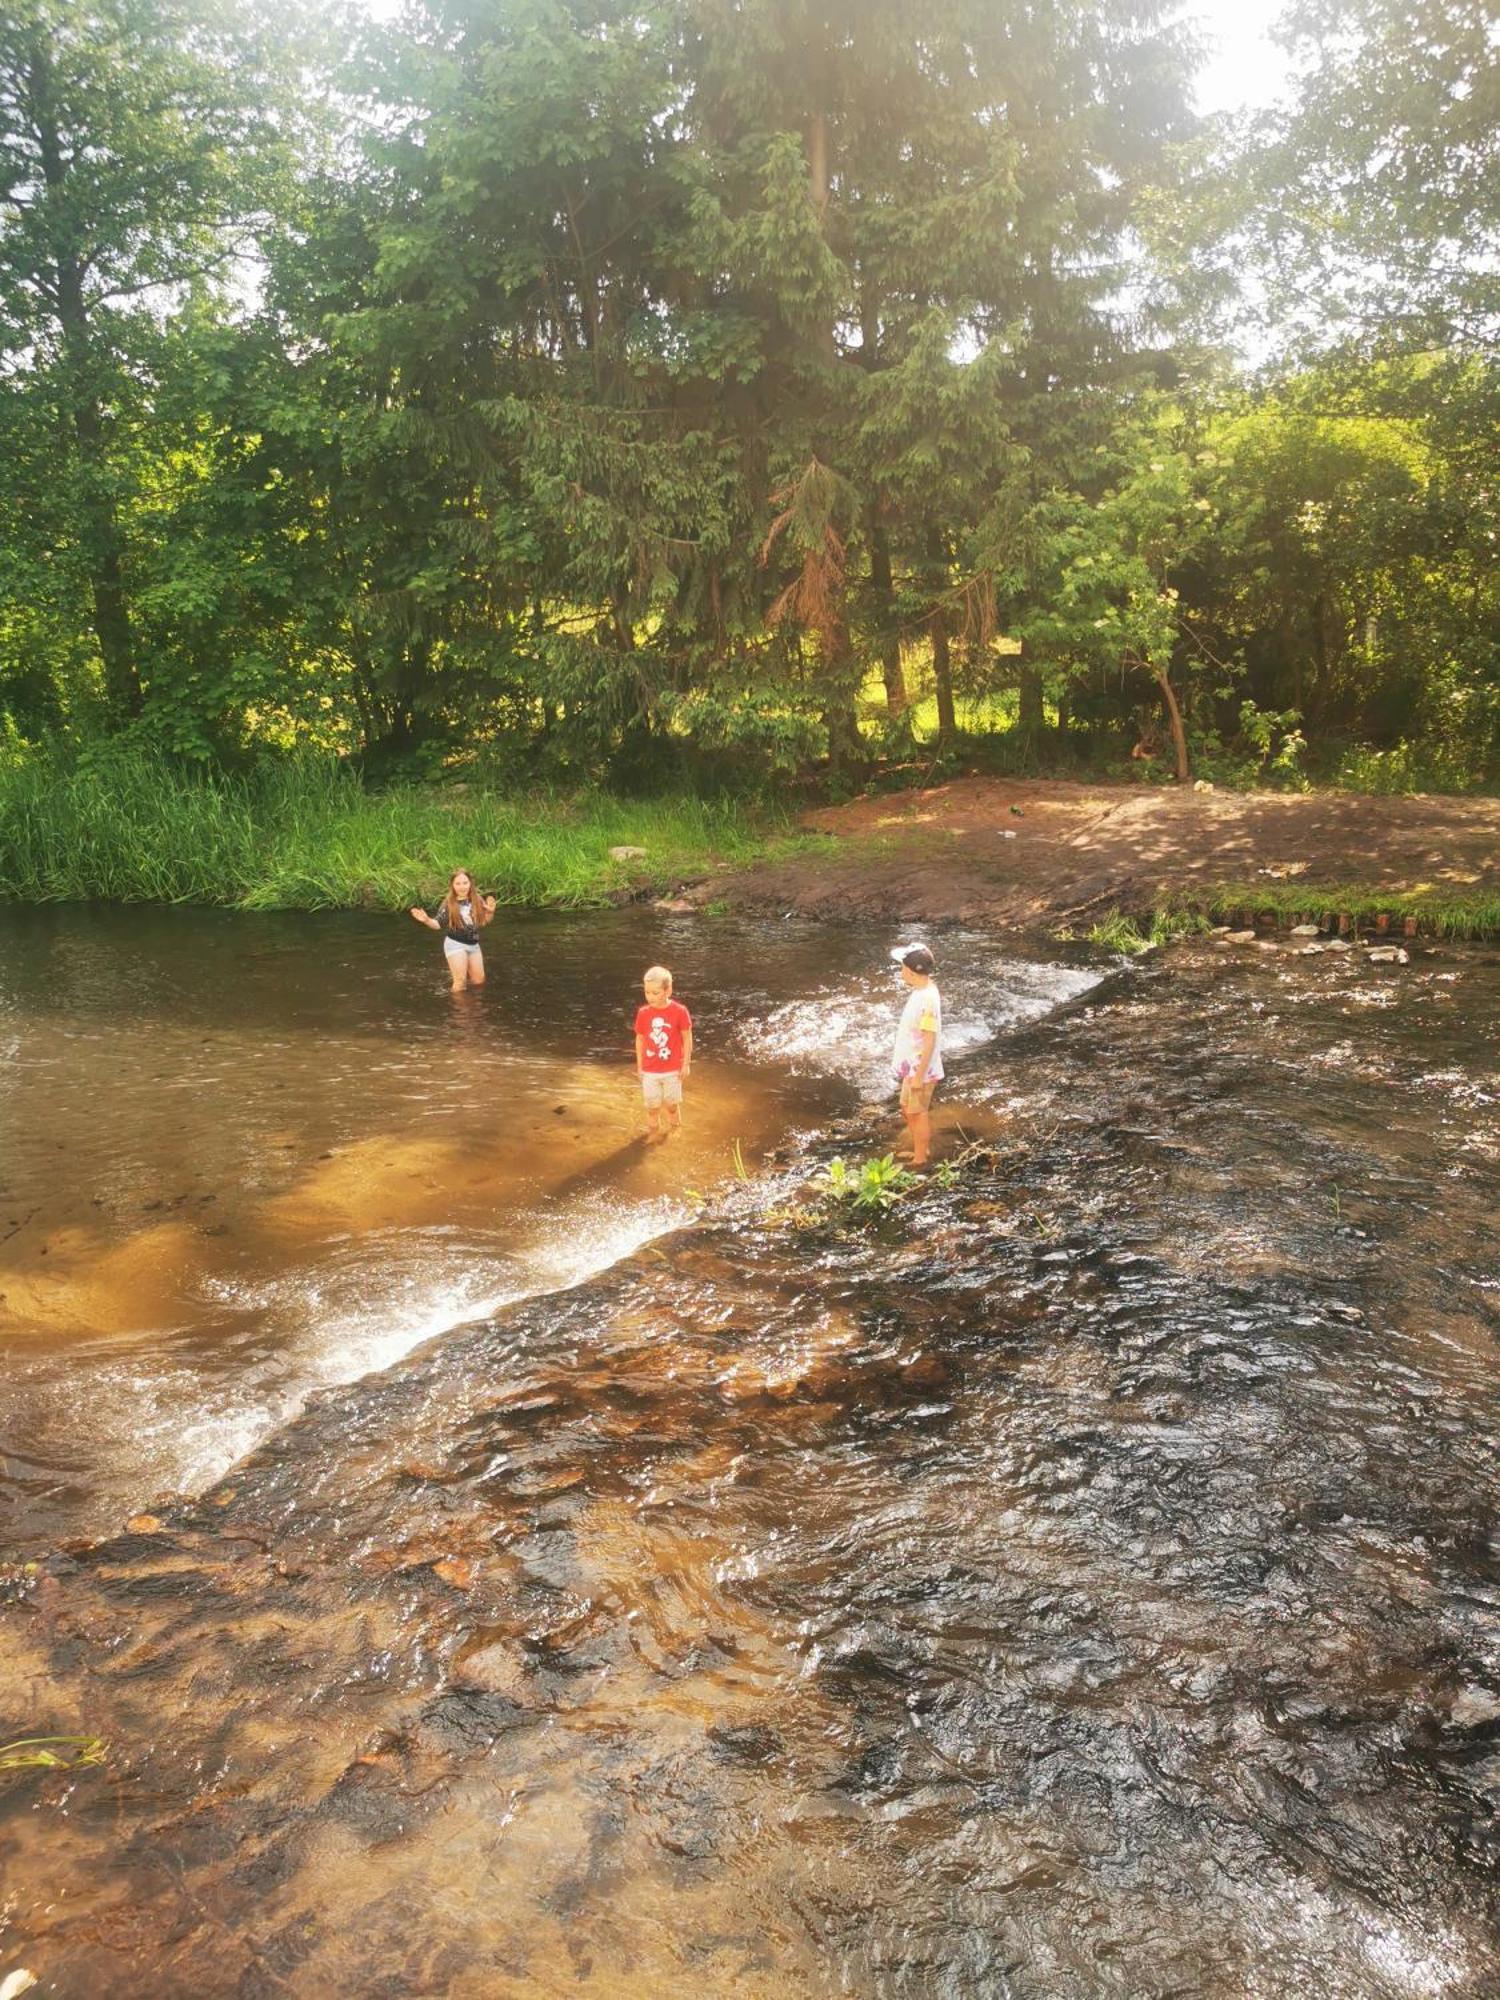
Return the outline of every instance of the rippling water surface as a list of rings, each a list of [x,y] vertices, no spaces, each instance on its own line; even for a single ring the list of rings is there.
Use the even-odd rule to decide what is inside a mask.
[[[897,990],[884,935],[627,915],[499,920],[487,936],[487,987],[453,1001],[433,938],[402,919],[68,909],[0,913],[0,1353],[8,1387],[0,1423],[0,1525],[14,1549],[112,1525],[159,1488],[199,1490],[299,1408],[307,1391],[387,1366],[432,1336],[515,1300],[580,1281],[681,1220],[725,1177],[885,1084]],[[664,956],[696,1018],[699,1057],[682,1140],[655,1156],[643,1147],[631,1032],[642,970]],[[1097,974],[1014,960],[962,933],[954,935],[954,1045],[971,1049],[1090,983]]]
[[[1408,968],[1199,946],[1085,992],[1076,975],[1016,969],[993,941],[944,939],[953,1017],[976,1025],[947,1113],[984,1144],[874,1232],[808,1220],[804,1184],[816,1158],[884,1143],[881,1124],[851,1117],[887,1027],[890,995],[867,939],[701,929],[671,940],[725,1054],[726,1130],[755,1137],[849,1121],[597,1275],[462,1324],[375,1377],[324,1389],[201,1500],[166,1504],[111,1540],[8,1573],[0,1639],[1,1724],[104,1734],[107,1764],[0,1790],[1,1971],[25,1963],[61,1994],[862,1995],[1477,1997],[1497,1990],[1500,1620],[1496,1377],[1499,966],[1486,952],[1419,953]],[[667,943],[628,920],[576,934],[580,982],[618,941],[626,971]],[[634,1164],[604,1212],[674,1195]],[[798,1039],[810,1016],[838,1024],[824,1046]],[[535,1018],[577,1020],[541,995]]]

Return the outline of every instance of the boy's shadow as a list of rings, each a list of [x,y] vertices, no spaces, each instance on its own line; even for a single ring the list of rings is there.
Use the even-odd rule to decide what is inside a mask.
[[[661,1146],[651,1145],[643,1133],[623,1142],[611,1151],[553,1185],[550,1191],[551,1199],[564,1199],[575,1194],[597,1191],[601,1187],[617,1181],[620,1171],[630,1163],[638,1163],[665,1149]]]

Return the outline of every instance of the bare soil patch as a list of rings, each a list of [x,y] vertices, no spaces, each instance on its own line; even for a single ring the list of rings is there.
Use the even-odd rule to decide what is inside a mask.
[[[1444,797],[1372,797],[1348,794],[1217,793],[965,777],[934,788],[864,798],[807,815],[804,827],[828,835],[826,849],[759,865],[710,889],[742,909],[774,909],[808,915],[968,920],[1021,928],[1082,918],[1113,907],[1140,912],[1230,887],[1349,886],[1407,896],[1473,897],[1500,893],[1500,800]]]

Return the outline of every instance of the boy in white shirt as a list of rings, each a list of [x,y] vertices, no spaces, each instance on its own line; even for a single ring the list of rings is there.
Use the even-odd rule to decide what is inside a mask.
[[[900,967],[903,984],[910,990],[898,1026],[893,1052],[893,1065],[900,1084],[900,1106],[913,1143],[912,1165],[919,1169],[929,1163],[931,1140],[930,1107],[934,1088],[943,1077],[941,996],[934,979],[935,961],[927,946],[915,943],[895,948],[890,955]]]

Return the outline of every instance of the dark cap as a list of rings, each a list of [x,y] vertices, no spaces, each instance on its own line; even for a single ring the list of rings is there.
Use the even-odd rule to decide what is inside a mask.
[[[923,944],[914,942],[894,948],[890,955],[893,961],[922,976],[931,976],[935,970],[935,961],[929,948]]]

